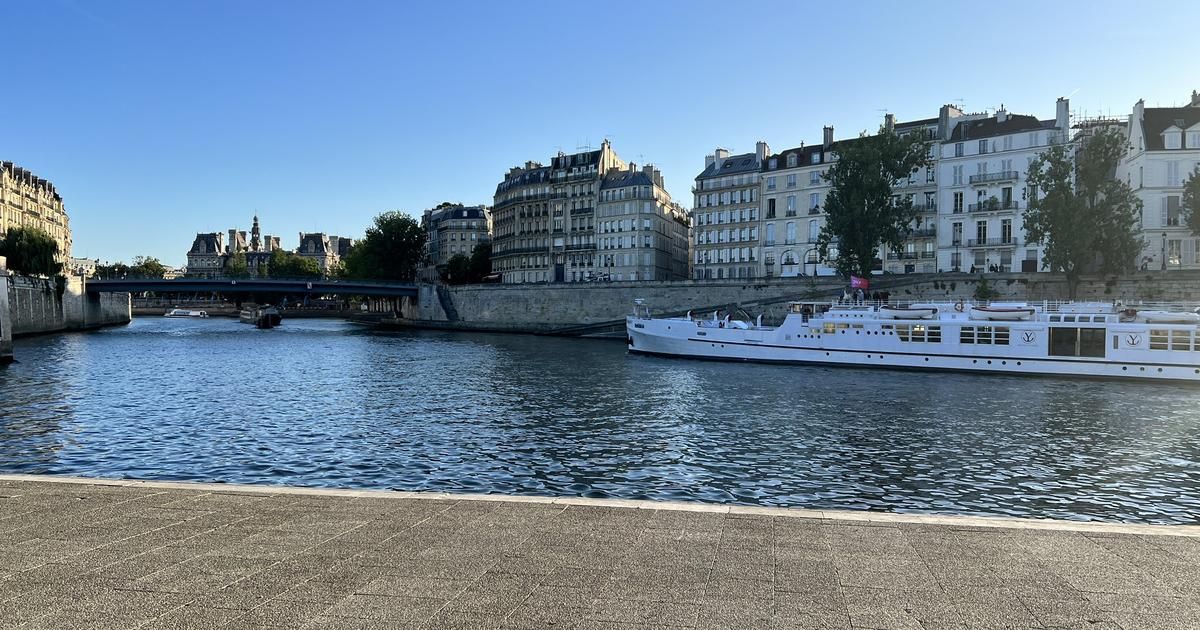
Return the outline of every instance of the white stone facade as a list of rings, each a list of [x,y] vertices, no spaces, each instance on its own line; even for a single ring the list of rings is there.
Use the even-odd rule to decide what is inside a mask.
[[[1127,125],[1129,151],[1118,169],[1117,176],[1131,186],[1143,204],[1140,228],[1145,246],[1139,265],[1149,269],[1200,269],[1200,240],[1188,228],[1182,206],[1183,186],[1190,174],[1200,167],[1200,93],[1193,92],[1189,104],[1182,107],[1147,108],[1142,100],[1135,103]]]
[[[610,169],[601,183],[599,201],[596,207],[596,246],[597,262],[595,274],[590,278],[605,281],[684,280],[689,278],[689,221],[685,210],[672,200],[665,188],[661,173],[653,166],[645,166],[640,171],[634,163],[626,169]]]
[[[768,145],[760,140],[754,153],[731,156],[727,150],[718,148],[706,158],[705,170],[696,177],[694,189],[695,203],[692,211],[693,243],[692,273],[695,279],[751,279],[763,276],[761,262],[760,171],[763,161],[770,152]]]

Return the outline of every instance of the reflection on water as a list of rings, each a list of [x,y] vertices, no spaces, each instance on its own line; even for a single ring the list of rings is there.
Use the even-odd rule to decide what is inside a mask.
[[[1150,522],[1200,522],[1200,390],[1184,386],[717,363],[629,356],[620,343],[518,336],[419,332],[384,334],[330,320],[289,320],[279,329],[264,332],[229,320],[146,319],[101,332],[17,340],[18,363],[0,371],[0,471],[309,485],[687,500],[809,507],[1009,515]]]

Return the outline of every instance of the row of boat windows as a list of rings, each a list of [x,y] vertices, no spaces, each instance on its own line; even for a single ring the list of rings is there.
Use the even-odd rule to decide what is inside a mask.
[[[1181,330],[1150,329],[1149,346],[1151,350],[1200,351],[1200,336],[1194,336],[1191,331]]]
[[[901,342],[938,343],[942,342],[942,326],[919,324],[885,324],[880,327],[888,334],[894,334]],[[1005,326],[962,326],[959,332],[961,344],[996,345],[1009,345],[1010,337],[1010,328]],[[822,331],[827,334],[833,334],[839,330],[864,328],[861,324],[850,324],[825,322]]]
[[[1073,315],[1052,315],[1048,318],[1050,322],[1064,322],[1073,323],[1075,322],[1086,323],[1090,322],[1103,323],[1108,321],[1108,316],[1100,315],[1081,315],[1077,316]]]

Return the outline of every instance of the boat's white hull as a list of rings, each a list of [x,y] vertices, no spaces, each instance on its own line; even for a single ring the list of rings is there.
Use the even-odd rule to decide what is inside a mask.
[[[1143,361],[1118,361],[1077,357],[1020,356],[1021,346],[977,346],[951,353],[948,348],[922,348],[913,343],[900,348],[894,339],[868,335],[847,338],[841,335],[827,335],[820,339],[783,339],[778,329],[731,330],[727,329],[699,329],[684,320],[631,320],[627,321],[628,349],[636,353],[715,360],[744,361],[870,368],[953,371],[1021,375],[1042,375],[1200,382],[1200,361],[1187,365],[1175,365]]]

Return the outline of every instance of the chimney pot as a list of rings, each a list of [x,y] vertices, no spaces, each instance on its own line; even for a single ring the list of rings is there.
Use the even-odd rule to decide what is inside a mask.
[[[825,126],[823,129],[823,146],[826,150],[832,145],[834,129],[833,126]]]

